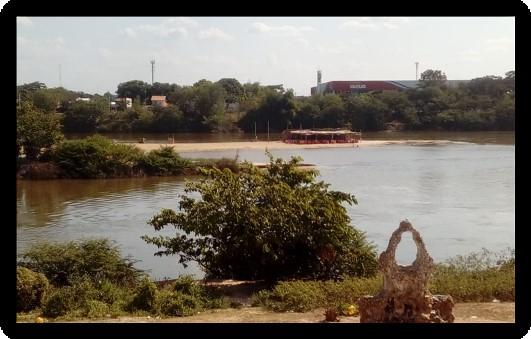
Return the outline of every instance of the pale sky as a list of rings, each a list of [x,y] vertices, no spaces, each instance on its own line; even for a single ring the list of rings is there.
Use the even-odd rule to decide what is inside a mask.
[[[113,17],[17,17],[17,85],[35,81],[45,82],[48,87],[59,87],[59,68],[61,72],[62,86],[68,89],[90,93],[115,92],[119,83],[131,80],[151,81],[151,59],[155,60],[155,81],[191,85],[201,79],[216,81],[222,78],[237,78],[241,83],[258,81],[263,85],[283,84],[285,88],[293,88],[296,95],[309,95],[311,87],[316,85],[316,70],[322,69],[323,82],[338,80],[415,80],[415,62],[419,61],[419,74],[428,68],[444,70],[449,79],[468,79],[488,75],[503,76],[505,72],[515,69],[515,17],[242,17]]]

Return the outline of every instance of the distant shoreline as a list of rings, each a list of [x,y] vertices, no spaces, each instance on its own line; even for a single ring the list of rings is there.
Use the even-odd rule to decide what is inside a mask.
[[[363,140],[359,143],[337,144],[306,144],[302,145],[296,144],[288,144],[281,141],[254,141],[232,142],[207,142],[185,143],[127,143],[145,151],[149,151],[157,149],[162,146],[169,146],[174,147],[177,152],[201,152],[231,150],[243,150],[247,149],[252,150],[295,149],[310,149],[333,148],[353,148],[371,146],[379,146],[399,144],[414,145],[446,144],[453,142],[448,140],[411,140]]]

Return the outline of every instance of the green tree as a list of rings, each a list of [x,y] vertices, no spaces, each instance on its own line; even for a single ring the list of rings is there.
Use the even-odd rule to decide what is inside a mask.
[[[238,123],[240,127],[249,132],[254,130],[254,124],[256,123],[258,132],[266,132],[268,121],[269,123],[270,131],[279,132],[292,125],[293,120],[295,116],[295,99],[292,91],[290,90],[284,93],[277,92],[271,89],[267,89],[264,97],[259,104],[257,108],[249,111]]]
[[[100,119],[108,109],[107,105],[104,100],[97,102],[91,102],[87,103],[83,102],[78,102],[74,103],[68,108],[64,114],[63,121],[65,131],[72,132],[94,132]]]
[[[36,160],[40,154],[42,149],[50,148],[53,145],[58,143],[63,140],[59,119],[53,114],[48,114],[36,109],[29,102],[22,102],[17,108],[17,158],[22,147],[27,160]]]
[[[435,70],[429,69],[423,72],[422,71],[420,78],[420,82],[421,86],[441,86],[446,82],[447,78],[446,74],[439,70]]]
[[[240,82],[236,79],[232,78],[222,78],[224,79],[220,79],[217,83],[221,85],[224,89],[226,93],[226,102],[229,103],[239,102],[244,92],[244,89]]]
[[[41,89],[34,92],[32,98],[33,104],[36,108],[41,110],[47,113],[55,112],[57,107],[59,103],[59,98],[57,94],[53,90],[47,89]]]
[[[217,278],[278,280],[297,277],[336,278],[345,274],[362,276],[373,275],[377,269],[376,253],[372,245],[367,242],[363,233],[352,227],[343,203],[357,203],[354,196],[341,192],[329,190],[329,184],[316,181],[317,172],[297,170],[297,164],[303,159],[295,158],[285,162],[270,155],[269,169],[262,170],[248,163],[243,164],[238,173],[218,169],[202,170],[207,179],[187,183],[186,193],[198,193],[202,199],[197,200],[189,196],[182,196],[179,206],[181,213],[166,208],[148,222],[158,231],[171,224],[179,231],[175,236],[142,237],[145,241],[163,249],[155,255],[178,255],[180,263],[186,266],[191,261],[197,262],[204,270],[208,277]]]
[[[212,131],[217,129],[220,121],[222,121],[225,113],[225,91],[221,85],[206,81],[201,84],[196,83],[194,86],[195,95],[194,102],[194,109],[196,113],[196,117],[199,118],[205,129]]]
[[[153,107],[153,119],[151,125],[153,131],[160,132],[174,132],[182,130],[183,124],[183,113],[175,106],[170,106],[166,107]]]
[[[385,119],[388,109],[386,105],[374,95],[370,93],[364,93],[348,96],[345,108],[351,124],[352,128],[357,129],[375,131],[383,129],[386,121]]]
[[[143,81],[137,80],[132,80],[119,84],[116,92],[119,98],[120,97],[139,98],[142,103],[145,103],[148,96],[151,92],[151,85]]]
[[[21,101],[24,101],[31,100],[34,93],[39,90],[45,89],[47,88],[45,84],[41,82],[31,82],[33,83],[28,83],[18,86],[17,87],[17,100],[20,98]]]

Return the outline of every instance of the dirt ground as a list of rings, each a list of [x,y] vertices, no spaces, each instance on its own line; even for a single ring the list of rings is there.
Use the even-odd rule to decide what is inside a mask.
[[[271,312],[259,307],[245,307],[240,309],[227,309],[207,311],[194,316],[188,317],[157,318],[155,317],[120,317],[116,319],[86,320],[80,320],[75,322],[91,323],[89,322],[122,323],[132,322],[139,323],[247,323],[310,323],[323,322],[324,318],[324,309],[320,309],[305,313],[279,313]],[[511,323],[515,321],[515,303],[459,303],[454,306],[455,323]],[[359,323],[359,317],[351,317],[341,316],[339,323]]]

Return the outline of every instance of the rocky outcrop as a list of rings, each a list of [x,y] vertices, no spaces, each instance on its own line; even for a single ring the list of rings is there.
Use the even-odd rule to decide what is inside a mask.
[[[454,303],[452,297],[448,295],[432,295],[428,289],[428,281],[433,269],[433,261],[426,250],[425,245],[418,231],[414,229],[410,222],[406,220],[401,222],[399,228],[392,233],[387,249],[379,256],[379,266],[384,278],[384,286],[377,296],[366,296],[359,299],[358,303],[360,314],[360,322],[397,323],[403,322],[422,323],[452,323],[454,319],[452,312]],[[401,240],[401,234],[407,231],[411,232],[417,248],[416,260],[409,266],[402,266],[397,264],[395,258],[396,249]]]

